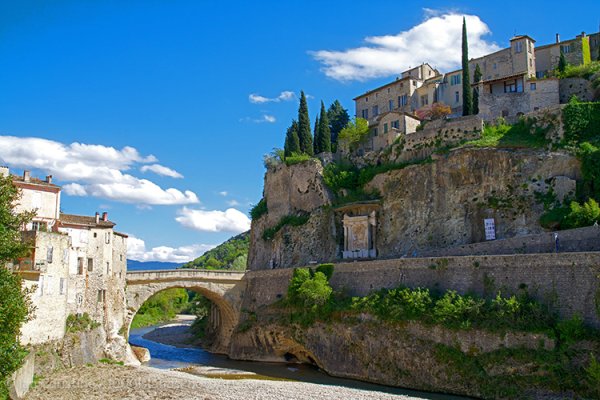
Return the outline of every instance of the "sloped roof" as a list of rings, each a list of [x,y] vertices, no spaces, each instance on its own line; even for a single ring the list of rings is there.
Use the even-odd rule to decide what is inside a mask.
[[[97,224],[95,216],[85,216],[61,213],[59,220],[61,224],[70,225],[75,225],[88,227],[103,228],[113,228],[116,224],[110,221],[103,221],[101,218]]]

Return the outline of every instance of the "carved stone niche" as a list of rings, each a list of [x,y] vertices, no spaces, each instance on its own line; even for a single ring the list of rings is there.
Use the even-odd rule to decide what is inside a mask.
[[[376,210],[379,206],[378,203],[362,203],[358,204],[347,205],[337,210],[344,213],[342,218],[344,235],[344,244],[342,254],[342,259],[357,259],[374,258],[377,256],[376,243],[376,229],[377,225]]]

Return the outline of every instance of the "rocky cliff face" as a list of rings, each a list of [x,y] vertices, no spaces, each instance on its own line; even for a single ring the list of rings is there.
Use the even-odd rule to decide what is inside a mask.
[[[377,214],[376,240],[378,257],[410,256],[428,250],[485,241],[484,218],[494,218],[497,239],[543,232],[538,220],[544,209],[542,195],[550,193],[547,198],[560,200],[574,195],[576,181],[580,176],[580,165],[576,158],[566,153],[553,153],[537,150],[487,149],[463,148],[451,151],[447,154],[435,156],[433,162],[408,167],[377,175],[367,186],[366,190],[377,189],[381,194],[381,206]],[[318,160],[291,166],[279,166],[266,172],[264,194],[269,212],[253,222],[250,243],[249,266],[251,270],[300,266],[312,261],[331,261],[340,257],[343,241],[342,221],[344,210],[330,207],[333,199],[322,178],[322,168]],[[285,226],[269,240],[262,239],[264,230],[275,226],[282,217],[298,212],[311,213],[308,222],[301,226]]]
[[[408,387],[419,390],[438,391],[488,398],[495,397],[490,388],[480,383],[464,379],[460,371],[448,360],[444,360],[445,350],[450,348],[459,353],[472,354],[482,354],[514,348],[537,350],[541,346],[549,350],[554,348],[555,342],[543,335],[510,333],[503,335],[478,330],[456,331],[437,326],[431,327],[415,322],[407,322],[403,324],[387,324],[378,322],[365,314],[365,320],[352,324],[332,323],[328,324],[318,323],[306,328],[257,323],[246,332],[236,333],[229,356],[235,359],[273,361],[295,361],[313,364],[332,375],[368,381],[393,386]],[[517,362],[495,360],[484,366],[483,374],[501,376],[510,374],[520,367]],[[519,371],[525,375],[535,373],[535,366],[528,365],[529,371]]]

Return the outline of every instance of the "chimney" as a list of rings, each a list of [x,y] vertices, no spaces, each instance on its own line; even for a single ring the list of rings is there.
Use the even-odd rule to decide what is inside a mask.
[[[106,222],[107,220],[108,222],[108,214],[107,212],[103,212],[102,215],[102,221]]]
[[[48,175],[47,177],[46,175],[46,182],[50,184],[52,183],[52,179],[53,177],[52,175]]]
[[[556,43],[560,43],[560,34],[558,33],[556,33]]]
[[[585,31],[582,31],[581,36],[583,38],[587,37],[586,36],[586,35]]]
[[[6,166],[1,166],[0,169],[0,176],[4,177],[8,177],[9,175],[9,168]]]
[[[26,170],[24,170],[23,177],[24,182],[29,182],[30,180],[31,174],[30,176],[30,171]]]
[[[99,214],[97,211],[95,214],[95,223],[98,224],[99,222]]]

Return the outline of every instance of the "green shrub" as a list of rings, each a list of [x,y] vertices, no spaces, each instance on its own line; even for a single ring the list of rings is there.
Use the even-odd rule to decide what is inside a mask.
[[[278,223],[274,226],[270,228],[265,229],[262,236],[263,240],[270,240],[274,238],[275,234],[285,226],[287,225],[292,226],[300,226],[305,224],[309,220],[310,216],[307,212],[294,215],[289,215],[282,217]]]
[[[92,320],[88,313],[84,313],[81,315],[70,314],[67,318],[66,323],[66,332],[71,333],[89,331],[96,328],[100,326],[99,322]]]
[[[333,275],[334,269],[334,264],[330,263],[325,263],[327,264],[321,264],[316,268],[316,272],[321,272],[326,276],[329,281]]]
[[[284,159],[287,166],[289,166],[302,163],[309,160],[313,159],[313,157],[305,153],[291,153],[293,154],[289,156]]]
[[[252,220],[256,220],[268,212],[267,204],[265,199],[263,197],[258,203],[251,208],[250,213]]]
[[[288,288],[288,299],[291,304],[298,303],[299,299],[297,295],[300,288],[305,281],[311,279],[311,275],[309,269],[305,268],[295,268],[291,279]]]
[[[578,315],[574,315],[571,319],[559,321],[556,326],[559,338],[563,344],[570,345],[584,338],[586,333],[586,328],[583,319]]]
[[[570,213],[566,216],[567,223],[566,227],[573,228],[590,226],[592,225],[600,220],[600,208],[597,202],[593,199],[589,199],[582,205],[575,201],[571,202],[570,207]]]
[[[436,302],[433,311],[433,315],[436,322],[451,326],[469,327],[474,320],[477,320],[482,313],[483,306],[485,305],[485,300],[472,297],[467,295],[463,296],[454,291],[450,290],[445,293],[443,297]]]
[[[569,102],[563,109],[563,117],[565,141],[577,143],[587,140],[597,139],[600,129],[600,103],[596,102],[579,102],[576,98],[572,98]]]
[[[593,354],[590,354],[590,362],[589,366],[585,369],[587,376],[587,381],[589,389],[597,395],[597,398],[600,398],[600,362],[597,361]]]
[[[329,299],[333,291],[333,290],[329,284],[326,276],[321,272],[316,272],[311,278],[304,280],[297,290],[295,296],[300,303],[305,307],[315,312],[317,308],[324,305]]]

